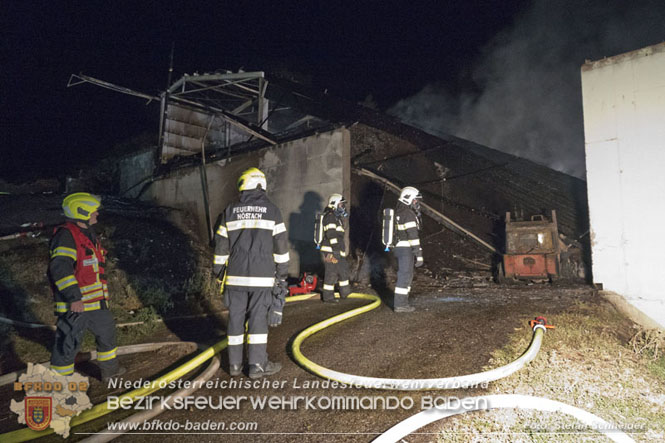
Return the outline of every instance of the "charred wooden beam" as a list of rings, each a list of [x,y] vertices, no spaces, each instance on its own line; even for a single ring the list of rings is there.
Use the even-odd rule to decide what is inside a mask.
[[[421,203],[421,207],[423,208],[423,212],[458,234],[462,235],[471,239],[480,245],[494,253],[501,254],[497,249],[474,234],[461,226],[440,212],[425,203]],[[362,168],[353,168],[352,171],[358,175],[365,176],[386,186],[386,188],[399,195],[401,188],[389,180],[369,170]]]

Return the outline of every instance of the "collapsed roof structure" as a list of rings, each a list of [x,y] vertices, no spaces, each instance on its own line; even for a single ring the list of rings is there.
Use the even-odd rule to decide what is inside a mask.
[[[149,154],[155,157],[154,165],[143,167],[144,188],[179,170],[200,169],[203,192],[191,197],[204,202],[208,235],[212,233],[212,214],[206,164],[236,161],[252,152],[283,146],[295,140],[304,141],[297,149],[307,151],[308,137],[336,130],[348,131],[348,157],[340,153],[341,163],[317,173],[326,175],[333,169],[341,168],[336,186],[344,186],[352,207],[351,226],[351,249],[358,258],[380,253],[379,216],[382,207],[395,204],[395,190],[410,184],[420,189],[429,207],[423,233],[425,256],[431,270],[462,269],[490,269],[503,247],[503,221],[506,210],[518,215],[547,214],[553,209],[557,211],[560,232],[570,245],[583,238],[588,229],[585,183],[579,179],[526,160],[448,135],[431,135],[380,112],[315,91],[295,82],[275,77],[268,78],[263,72],[224,72],[184,75],[159,95],[155,96],[134,91],[83,75],[71,76],[70,85],[88,82],[150,100],[160,100],[159,146]],[[316,187],[315,179],[309,189],[319,194],[319,200],[307,212],[313,218],[328,190]],[[135,183],[126,184],[137,196],[141,193]],[[267,168],[283,163],[283,158],[271,162]],[[302,162],[321,161],[309,158],[303,153]],[[301,235],[300,241],[311,240],[311,236]],[[299,174],[291,168],[287,174]],[[331,147],[324,147],[323,152],[331,151]],[[289,197],[294,198],[292,185]],[[228,170],[224,176],[229,181]]]
[[[222,151],[229,155],[241,152],[254,139],[269,145],[275,145],[288,134],[296,134],[299,127],[321,128],[329,124],[314,116],[299,111],[285,95],[285,91],[267,81],[263,72],[217,72],[202,74],[185,74],[159,95],[152,95],[115,85],[81,74],[71,76],[68,86],[89,83],[152,101],[157,99],[160,103],[159,158],[162,164],[174,158]]]

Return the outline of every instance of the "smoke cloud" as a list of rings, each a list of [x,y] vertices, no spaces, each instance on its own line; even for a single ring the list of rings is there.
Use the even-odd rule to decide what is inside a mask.
[[[661,0],[638,0],[627,2],[620,0],[535,0],[527,9],[516,17],[513,25],[492,38],[461,83],[467,85],[462,91],[452,91],[443,84],[430,84],[417,94],[397,103],[387,111],[408,123],[433,133],[447,133],[522,157],[581,178],[585,178],[584,142],[580,69],[585,60],[595,60],[619,54],[662,42],[665,38],[665,2]]]

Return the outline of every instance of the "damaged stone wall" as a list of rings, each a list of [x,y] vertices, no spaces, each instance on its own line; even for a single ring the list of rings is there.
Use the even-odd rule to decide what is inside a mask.
[[[208,164],[206,170],[209,193],[211,221],[213,228],[217,223],[217,218],[224,208],[238,196],[236,185],[237,179],[242,172],[251,167],[258,167],[267,175],[268,195],[281,210],[289,235],[291,260],[289,270],[290,275],[297,276],[304,271],[320,269],[320,253],[315,248],[313,226],[316,213],[322,211],[330,194],[341,192],[350,200],[350,131],[341,128],[269,147]],[[193,217],[198,234],[202,240],[207,241],[208,236],[200,170],[198,164],[175,170],[155,180],[141,196],[158,204],[180,209],[189,217]],[[133,171],[135,176],[142,175]]]
[[[149,148],[131,155],[125,156],[120,159],[118,168],[119,170],[119,190],[121,195],[131,198],[135,198],[139,195],[142,188],[142,183],[150,177],[154,171],[155,165],[156,148]]]

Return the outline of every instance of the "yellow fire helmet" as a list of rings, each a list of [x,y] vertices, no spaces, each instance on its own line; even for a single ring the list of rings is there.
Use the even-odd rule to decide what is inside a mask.
[[[87,221],[90,219],[91,214],[98,210],[101,205],[101,197],[93,194],[82,192],[71,194],[63,199],[62,207],[67,218],[76,220]]]
[[[265,174],[258,169],[253,167],[243,172],[239,178],[237,184],[239,192],[240,191],[252,190],[256,189],[260,186],[264,191],[267,190],[267,184]]]

